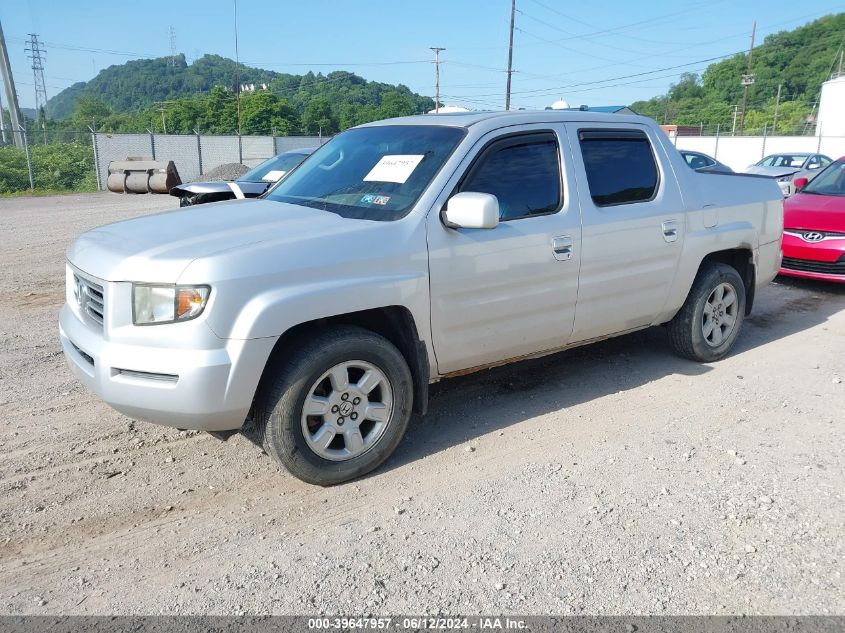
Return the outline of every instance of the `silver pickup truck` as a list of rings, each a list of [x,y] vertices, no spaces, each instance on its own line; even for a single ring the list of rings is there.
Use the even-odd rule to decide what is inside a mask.
[[[644,117],[546,111],[415,116],[367,124],[335,136],[261,199],[215,203],[119,222],[83,234],[67,253],[67,302],[60,314],[60,337],[70,367],[89,389],[129,417],[177,427],[226,433],[254,419],[266,451],[300,479],[325,486],[358,477],[380,465],[399,444],[412,413],[426,411],[430,382],[662,324],[674,351],[695,361],[714,362],[729,353],[752,306],[755,290],[773,279],[780,265],[783,196],[770,179],[691,171],[657,125]]]

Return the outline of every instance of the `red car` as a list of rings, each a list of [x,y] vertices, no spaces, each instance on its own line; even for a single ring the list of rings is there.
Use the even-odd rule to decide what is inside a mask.
[[[796,178],[795,185],[800,192],[785,200],[784,211],[783,258],[780,274],[796,277],[809,278],[845,283],[845,156],[827,166],[809,184],[805,178]]]

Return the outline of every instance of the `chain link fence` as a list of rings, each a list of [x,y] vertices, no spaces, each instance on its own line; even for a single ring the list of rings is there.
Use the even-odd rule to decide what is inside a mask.
[[[108,175],[108,166],[111,161],[133,158],[173,161],[183,182],[193,181],[217,166],[230,163],[241,163],[251,167],[279,153],[289,150],[319,146],[329,138],[313,136],[235,136],[140,134],[113,134],[95,133],[89,140],[93,143],[97,182],[100,190],[105,189]]]

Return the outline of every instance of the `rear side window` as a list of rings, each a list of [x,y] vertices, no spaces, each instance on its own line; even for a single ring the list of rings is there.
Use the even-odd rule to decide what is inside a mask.
[[[651,200],[656,193],[659,179],[657,167],[651,145],[644,132],[636,130],[583,130],[579,131],[579,140],[591,196],[596,206],[607,206],[639,202]]]
[[[500,220],[505,221],[532,216],[552,213],[558,210],[561,204],[561,178],[557,140],[555,134],[543,132],[510,137],[494,142],[484,150],[470,169],[460,186],[460,190],[493,194],[498,198]]]

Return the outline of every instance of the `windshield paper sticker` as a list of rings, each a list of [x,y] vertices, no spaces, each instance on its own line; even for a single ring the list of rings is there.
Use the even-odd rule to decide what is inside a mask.
[[[390,199],[390,196],[386,196],[370,194],[365,194],[361,199],[361,203],[381,205],[382,206],[387,205]]]
[[[262,180],[268,182],[277,182],[283,176],[288,172],[285,170],[271,170],[263,176]]]
[[[406,182],[407,180],[424,157],[424,155],[385,155],[378,162],[364,178],[365,181],[392,182],[402,184]]]

